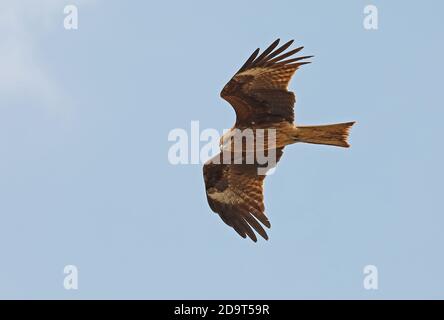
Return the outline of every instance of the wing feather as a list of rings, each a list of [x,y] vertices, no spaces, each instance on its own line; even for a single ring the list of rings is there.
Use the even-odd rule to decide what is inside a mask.
[[[269,61],[274,57],[278,55],[284,51],[288,48],[293,44],[294,40],[291,40],[289,41],[283,45],[267,56],[267,61]]]
[[[251,66],[251,67],[255,66],[260,65],[261,62],[267,58],[267,54],[268,55],[276,48],[279,43],[280,39],[278,39],[272,43],[260,56],[255,59]]]
[[[277,57],[266,62],[265,66],[269,66],[284,59],[297,53],[301,51],[304,47],[300,46],[302,47],[299,47]]]
[[[291,123],[294,121],[294,93],[287,90],[289,82],[296,71],[300,66],[310,63],[306,60],[314,56],[304,56],[287,59],[302,50],[303,46],[284,52],[295,42],[292,40],[277,48],[280,40],[278,39],[259,55],[259,48],[250,56],[244,64],[228,83],[224,87],[221,93],[221,97],[228,101],[236,111],[236,123],[235,127],[247,127],[253,124],[266,123],[274,123],[283,121],[287,121]],[[276,104],[275,100],[286,94],[292,95],[293,99],[287,99],[284,105]],[[269,91],[265,99],[257,99],[260,95],[260,91],[265,89]]]
[[[266,176],[258,174],[258,168],[264,165],[252,164],[222,164],[223,159],[221,153],[205,164],[203,170],[208,203],[213,211],[217,213],[226,224],[230,226],[243,238],[248,237],[256,242],[257,238],[254,231],[268,241],[268,236],[263,226],[270,228],[271,225],[265,213],[263,190],[263,183]],[[283,154],[283,149],[277,149],[275,166]]]
[[[259,53],[260,49],[258,47],[247,60],[244,64],[239,70],[237,73],[239,73],[243,71],[248,67],[250,66],[250,65],[255,59]]]

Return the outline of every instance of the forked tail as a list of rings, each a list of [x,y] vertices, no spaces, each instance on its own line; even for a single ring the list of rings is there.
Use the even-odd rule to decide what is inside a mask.
[[[344,147],[348,148],[350,146],[347,140],[349,135],[349,131],[351,127],[355,122],[348,122],[346,123],[334,124],[330,125],[308,126],[297,126],[295,132],[294,138],[296,142],[302,142],[316,144],[320,144]]]

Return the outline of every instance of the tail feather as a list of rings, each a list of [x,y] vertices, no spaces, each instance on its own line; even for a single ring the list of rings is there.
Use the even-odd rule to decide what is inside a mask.
[[[330,125],[308,126],[300,126],[296,127],[294,138],[296,142],[302,142],[316,144],[320,144],[344,147],[348,148],[350,146],[347,140],[349,135],[349,131],[351,127],[356,122],[348,122],[346,123],[334,124]]]

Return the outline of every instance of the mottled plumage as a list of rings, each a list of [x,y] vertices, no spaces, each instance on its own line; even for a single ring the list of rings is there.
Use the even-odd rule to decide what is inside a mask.
[[[294,93],[287,90],[290,79],[299,67],[310,62],[304,60],[313,56],[290,57],[301,51],[303,47],[298,48],[285,52],[292,44],[293,40],[286,43],[278,48],[279,38],[259,55],[259,48],[255,51],[222,90],[221,97],[232,105],[236,113],[236,122],[233,128],[221,140],[221,150],[230,154],[229,159],[238,159],[245,160],[251,151],[248,146],[242,145],[242,150],[234,150],[227,147],[232,145],[232,139],[237,130],[253,129],[255,136],[253,150],[262,148],[266,152],[275,152],[276,156],[272,163],[264,164],[254,156],[254,161],[248,164],[244,161],[240,164],[223,161],[222,152],[207,162],[204,166],[203,171],[208,202],[212,210],[218,214],[226,224],[232,227],[241,236],[257,241],[254,230],[265,239],[269,239],[263,226],[270,228],[270,223],[265,214],[263,195],[263,184],[265,177],[264,172],[259,173],[258,168],[273,168],[281,158],[284,146],[298,142],[303,142],[348,147],[347,139],[349,129],[354,122],[322,126],[314,126],[302,127],[294,125],[294,111],[295,97]],[[256,129],[276,129],[276,143],[271,145],[267,143],[260,145],[256,143]]]

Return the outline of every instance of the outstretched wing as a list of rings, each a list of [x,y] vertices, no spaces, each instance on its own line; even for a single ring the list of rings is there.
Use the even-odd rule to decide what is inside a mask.
[[[261,167],[269,169],[273,168],[281,158],[283,152],[283,148],[276,150],[275,162],[264,165],[255,164],[245,164],[245,160],[240,164],[224,164],[222,153],[214,157],[205,164],[203,169],[207,198],[210,208],[219,215],[224,222],[233,228],[243,239],[247,236],[256,243],[257,239],[253,229],[265,239],[268,240],[268,236],[262,225],[270,229],[271,225],[265,213],[263,197],[263,183],[265,176],[262,172],[258,171]]]
[[[300,61],[313,56],[303,56],[295,58],[287,59],[302,50],[303,46],[284,53],[292,44],[293,40],[288,42],[276,49],[280,40],[278,39],[259,55],[259,48],[254,52],[240,69],[225,86],[221,93],[221,97],[230,103],[236,111],[236,127],[247,126],[264,123],[272,123],[286,121],[293,123],[294,119],[294,108],[295,98],[294,93],[287,90],[288,84],[295,71],[302,65],[309,63]]]

